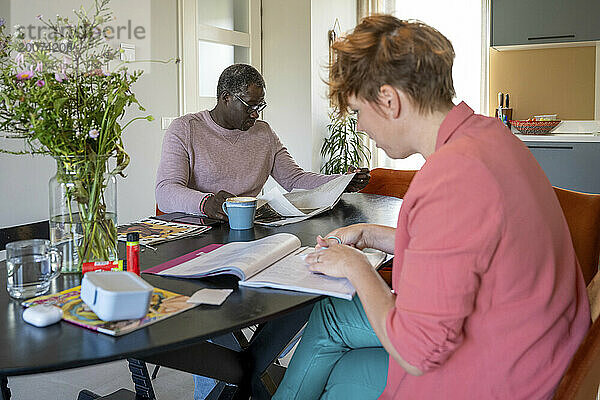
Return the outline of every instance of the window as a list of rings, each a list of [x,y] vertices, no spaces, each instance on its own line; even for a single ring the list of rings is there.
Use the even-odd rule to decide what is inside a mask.
[[[180,40],[182,59],[180,74],[180,113],[184,114],[214,107],[216,103],[216,87],[219,76],[223,69],[234,63],[245,63],[250,64],[261,70],[260,23],[260,0],[179,0]]]
[[[481,112],[480,80],[482,68],[482,0],[456,0],[449,2],[441,2],[437,0],[423,0],[416,2],[404,0],[398,0],[396,10],[396,16],[401,19],[417,19],[435,28],[450,40],[456,53],[453,70],[453,78],[457,101],[465,101],[477,113]]]
[[[465,101],[477,114],[487,107],[484,103],[485,93],[486,71],[487,67],[485,51],[487,44],[486,36],[487,22],[484,17],[487,9],[486,0],[457,0],[446,2],[442,2],[438,0],[423,0],[419,1],[397,0],[396,5],[395,16],[401,19],[417,19],[437,29],[452,42],[456,56],[453,69],[453,78],[456,95],[455,102]],[[425,160],[421,155],[413,155],[402,160],[392,160],[381,150],[373,147],[373,167],[386,167],[398,169],[420,169]]]

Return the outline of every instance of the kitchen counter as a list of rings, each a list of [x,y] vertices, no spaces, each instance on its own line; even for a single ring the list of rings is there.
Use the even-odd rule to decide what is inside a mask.
[[[600,135],[596,134],[555,134],[533,135],[529,135],[515,134],[518,138],[525,142],[566,142],[575,143],[596,142],[600,142]]]
[[[538,135],[522,135],[512,127],[512,132],[527,146],[542,168],[553,186],[589,193],[600,193],[600,175],[596,172],[600,170],[600,121],[562,121],[550,134]]]
[[[590,193],[600,193],[600,175],[596,172],[600,170],[600,136],[592,134],[557,134],[553,135],[517,135],[529,149],[541,166],[552,185],[567,189]]]
[[[514,127],[510,129],[520,139],[525,142],[566,142],[575,143],[600,142],[600,121],[591,120],[583,121],[567,120],[561,122],[552,132],[551,134],[535,135],[521,135]]]

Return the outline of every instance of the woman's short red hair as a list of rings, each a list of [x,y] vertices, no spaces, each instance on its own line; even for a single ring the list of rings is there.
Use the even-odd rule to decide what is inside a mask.
[[[329,67],[329,97],[340,112],[345,113],[348,108],[348,98],[351,94],[365,101],[377,103],[381,86],[387,84],[396,87],[409,95],[422,113],[436,111],[452,105],[452,100],[455,94],[452,77],[452,67],[455,54],[452,45],[448,39],[435,29],[421,22],[400,20],[390,15],[373,15],[363,19],[351,33],[339,39],[332,45],[334,60]]]

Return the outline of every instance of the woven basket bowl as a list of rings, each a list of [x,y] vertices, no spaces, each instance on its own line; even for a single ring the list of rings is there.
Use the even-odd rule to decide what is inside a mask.
[[[511,120],[510,122],[513,127],[518,130],[521,134],[532,135],[541,135],[550,133],[561,121],[557,120],[553,121],[538,121],[516,120]]]

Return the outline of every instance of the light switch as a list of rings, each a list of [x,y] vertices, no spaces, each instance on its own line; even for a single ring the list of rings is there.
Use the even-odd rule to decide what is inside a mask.
[[[120,43],[120,47],[121,51],[120,58],[123,61],[131,62],[135,61],[136,57],[136,52],[135,45],[133,44],[124,43]]]

